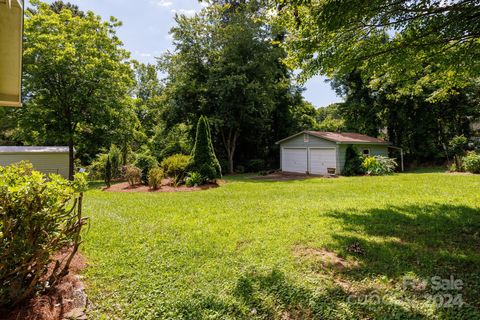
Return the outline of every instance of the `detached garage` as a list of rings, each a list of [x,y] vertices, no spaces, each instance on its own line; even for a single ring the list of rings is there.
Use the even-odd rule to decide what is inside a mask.
[[[68,147],[42,147],[20,147],[0,146],[0,166],[5,166],[22,161],[28,161],[32,163],[35,170],[48,174],[52,173],[59,174],[68,179],[69,165],[69,151]]]
[[[348,145],[354,145],[364,156],[373,155],[388,156],[388,150],[390,143],[381,139],[355,133],[319,132],[321,131],[304,131],[279,141],[275,144],[280,144],[281,169],[285,172],[314,174],[323,175],[331,173],[341,174],[345,161],[345,154]]]

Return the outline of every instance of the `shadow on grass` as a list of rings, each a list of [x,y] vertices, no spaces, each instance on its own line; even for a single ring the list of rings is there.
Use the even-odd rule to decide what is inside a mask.
[[[281,271],[275,269],[269,272],[264,273],[252,271],[239,278],[233,293],[235,300],[230,302],[224,302],[221,298],[196,296],[177,306],[182,319],[313,319],[345,319],[364,318],[369,315],[394,315],[399,319],[424,319],[423,315],[405,307],[385,302],[381,304],[369,304],[361,305],[349,302],[349,295],[339,287],[335,287],[324,289],[312,290],[294,283],[285,276]]]
[[[360,280],[370,276],[382,275],[394,280],[400,281],[407,274],[412,273],[421,278],[427,279],[437,275],[447,280],[451,275],[465,283],[462,293],[465,299],[480,312],[480,209],[466,206],[439,204],[433,204],[424,206],[413,205],[409,206],[390,206],[384,209],[374,209],[362,211],[355,209],[328,214],[331,218],[338,219],[344,227],[344,232],[334,235],[334,245],[345,255],[354,255],[361,263],[361,267],[357,270],[346,271],[345,276],[355,280]],[[363,254],[349,252],[348,247],[357,242],[363,250]]]

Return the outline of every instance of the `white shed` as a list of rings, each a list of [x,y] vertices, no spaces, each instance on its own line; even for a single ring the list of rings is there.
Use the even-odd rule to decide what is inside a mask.
[[[61,146],[33,146],[29,147],[19,146],[0,146],[0,166],[5,166],[22,161],[23,160],[31,162],[33,165],[34,169],[47,174],[52,173],[59,174],[68,179],[69,165],[69,148]]]
[[[388,148],[391,147],[390,143],[381,139],[356,133],[320,132],[322,131],[304,131],[291,136],[277,142],[280,146],[280,157],[281,169],[285,172],[302,173],[324,175],[330,173],[341,174],[345,163],[345,156],[348,145],[354,145],[358,151],[365,155],[375,155],[388,156]]]

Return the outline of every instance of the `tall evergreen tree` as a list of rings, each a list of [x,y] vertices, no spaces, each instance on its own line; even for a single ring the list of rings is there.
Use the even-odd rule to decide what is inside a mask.
[[[197,127],[195,144],[192,151],[192,156],[188,167],[188,171],[193,172],[199,172],[206,180],[213,180],[221,178],[221,168],[214,151],[211,137],[211,133],[207,117],[201,116],[198,122]]]

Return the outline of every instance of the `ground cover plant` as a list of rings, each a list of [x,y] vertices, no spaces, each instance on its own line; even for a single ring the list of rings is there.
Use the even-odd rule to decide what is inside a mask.
[[[88,199],[86,210],[92,221],[83,250],[90,264],[84,275],[93,309],[88,314],[92,320],[107,317],[125,319],[433,319],[472,319],[480,317],[480,235],[480,193],[480,175],[455,175],[424,170],[420,173],[329,179],[319,178],[278,182],[252,179],[242,175],[227,179],[227,183],[221,188],[191,193],[150,193],[132,194],[106,193],[94,188],[85,195]],[[465,304],[461,307],[437,308],[431,300],[446,293],[421,281],[435,276],[447,279],[452,276],[463,281],[462,290],[446,292],[452,294],[460,293]]]

